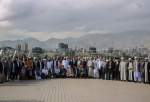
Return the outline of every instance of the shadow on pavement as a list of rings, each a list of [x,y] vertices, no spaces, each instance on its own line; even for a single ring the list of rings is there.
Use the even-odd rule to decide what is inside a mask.
[[[38,85],[41,83],[39,82],[43,82],[47,80],[23,80],[21,81],[17,81],[5,82],[2,84],[0,84],[0,86],[32,86],[35,85],[33,86]],[[0,102],[2,102],[1,100]],[[15,100],[15,102],[16,102],[16,101]],[[17,100],[17,102],[18,102],[18,101]]]
[[[43,101],[31,100],[26,100],[28,101],[24,100],[8,100],[10,101],[4,100],[0,100],[0,102],[45,102]]]

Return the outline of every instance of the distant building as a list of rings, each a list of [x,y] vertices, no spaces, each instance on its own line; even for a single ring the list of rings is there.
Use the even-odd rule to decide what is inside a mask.
[[[56,49],[59,54],[61,54],[65,55],[68,50],[69,50],[68,45],[68,44],[63,43],[59,43],[58,45],[58,49]]]
[[[113,53],[114,49],[115,48],[108,48],[108,53]]]
[[[2,56],[5,57],[3,56],[7,57],[13,55],[13,54],[15,50],[14,48],[10,47],[3,47],[1,48],[0,49],[0,56],[4,55]]]
[[[29,48],[27,47],[29,47],[27,43],[25,43],[24,47],[25,45],[25,50],[24,50],[26,54],[29,50]]]
[[[68,44],[63,43],[59,43],[58,46],[58,48],[63,49],[68,49]]]
[[[62,55],[69,56],[74,56],[75,55],[75,51],[71,48],[68,47],[68,44],[63,43],[59,43],[58,45],[58,49],[56,49],[57,52]]]
[[[97,51],[98,50],[94,47],[90,47],[89,50],[90,53],[96,53]]]
[[[42,48],[38,47],[34,47],[33,49],[32,47],[32,53],[40,54],[44,52]]]
[[[20,48],[22,48],[21,44],[19,44],[16,46],[16,50],[19,52],[21,52],[22,49]]]
[[[16,50],[15,49],[11,47],[5,46],[6,47],[1,47],[0,49],[4,51],[12,50]]]

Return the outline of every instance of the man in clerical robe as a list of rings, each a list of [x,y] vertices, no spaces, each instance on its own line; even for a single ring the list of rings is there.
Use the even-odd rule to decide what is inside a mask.
[[[128,74],[128,81],[133,81],[133,68],[134,70],[133,62],[131,58],[129,58],[127,66]]]
[[[93,61],[89,58],[88,62],[87,60],[88,73],[88,77],[91,78],[94,76],[93,63]]]
[[[93,61],[91,62],[93,62],[94,74],[94,78],[99,78],[99,71],[97,63],[98,63],[98,60],[93,59]]]
[[[136,57],[135,56],[134,67],[134,81],[136,82],[140,82],[141,80],[141,64],[138,58]]]
[[[125,61],[123,57],[122,56],[119,68],[120,73],[120,77],[121,81],[126,81],[127,75],[127,73],[126,68],[127,70],[126,65],[127,63]]]
[[[101,58],[100,58],[98,59],[97,60],[97,66],[99,74],[99,78],[102,78],[103,71],[102,70],[102,63],[103,63]]]

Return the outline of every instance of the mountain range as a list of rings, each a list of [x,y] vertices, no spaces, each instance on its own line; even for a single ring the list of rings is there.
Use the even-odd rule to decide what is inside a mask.
[[[82,36],[78,38],[67,38],[63,39],[51,38],[45,41],[40,41],[34,38],[28,38],[20,40],[10,40],[0,41],[0,47],[8,46],[11,47],[15,48],[17,44],[21,43],[25,43],[25,42],[29,44],[29,46],[36,47],[40,47],[47,50],[54,50],[58,47],[58,43],[62,43],[60,42],[66,43],[68,44],[70,48],[84,48],[88,49],[91,46],[95,47],[99,49],[111,48],[110,47],[121,49],[124,48],[135,48],[137,46],[142,46],[150,48],[150,32],[148,31],[129,31],[131,32],[126,32],[113,34],[107,33],[109,34],[90,34]]]

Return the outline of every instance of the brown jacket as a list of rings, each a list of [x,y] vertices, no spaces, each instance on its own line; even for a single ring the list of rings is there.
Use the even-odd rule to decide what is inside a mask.
[[[27,67],[28,69],[32,69],[33,67],[33,63],[31,59],[30,58],[27,62]]]

